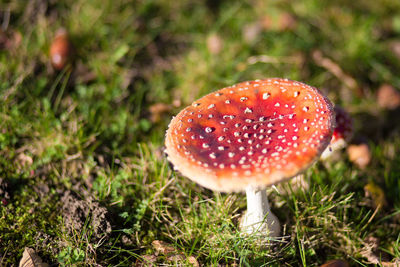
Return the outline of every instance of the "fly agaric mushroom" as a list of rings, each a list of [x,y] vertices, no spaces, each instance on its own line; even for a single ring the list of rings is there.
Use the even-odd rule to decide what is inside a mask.
[[[332,138],[328,146],[322,154],[320,158],[324,160],[331,156],[333,152],[343,148],[347,145],[348,142],[351,138],[353,134],[353,122],[352,118],[349,113],[339,106],[334,107],[336,126],[333,132]]]
[[[315,88],[302,83],[285,79],[274,78],[240,83],[214,92],[203,97],[184,109],[172,120],[166,133],[166,151],[169,161],[184,175],[203,186],[210,189],[223,192],[246,191],[248,209],[241,226],[244,232],[253,233],[257,230],[269,232],[271,236],[278,236],[280,231],[278,219],[271,213],[264,188],[295,176],[310,166],[324,150],[331,139],[334,120],[331,102]]]

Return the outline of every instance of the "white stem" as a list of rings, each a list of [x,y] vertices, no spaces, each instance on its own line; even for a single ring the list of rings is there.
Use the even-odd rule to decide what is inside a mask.
[[[280,226],[279,221],[275,215],[270,211],[267,195],[265,190],[257,190],[253,187],[250,186],[246,188],[247,206],[247,211],[242,221],[241,228],[242,226],[242,231],[246,232],[250,234],[254,233],[259,232],[263,233],[268,232],[271,237],[276,237],[280,235]]]

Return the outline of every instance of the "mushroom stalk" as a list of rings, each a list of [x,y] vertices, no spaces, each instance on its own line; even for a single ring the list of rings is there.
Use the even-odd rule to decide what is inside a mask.
[[[258,232],[264,233],[268,232],[271,237],[276,237],[280,235],[280,224],[278,218],[271,212],[268,200],[266,193],[266,190],[259,190],[251,186],[246,187],[247,207],[247,211],[243,219],[241,227],[244,232],[251,234]]]

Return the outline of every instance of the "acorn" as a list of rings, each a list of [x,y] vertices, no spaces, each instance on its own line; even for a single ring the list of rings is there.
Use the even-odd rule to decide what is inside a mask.
[[[68,63],[72,61],[72,54],[73,50],[72,45],[69,38],[68,32],[63,28],[62,28],[58,30],[57,31],[50,47],[50,60],[52,65],[55,70],[62,70]]]

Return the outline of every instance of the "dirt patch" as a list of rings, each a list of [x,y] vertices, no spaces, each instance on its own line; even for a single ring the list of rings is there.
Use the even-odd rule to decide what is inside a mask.
[[[66,191],[62,197],[61,200],[63,204],[62,210],[62,214],[65,226],[68,231],[72,234],[80,233],[86,224],[91,231],[88,232],[92,235],[90,237],[95,240],[106,239],[108,238],[112,230],[110,222],[108,219],[108,213],[107,209],[103,207],[97,202],[90,198],[86,200],[81,200],[76,194],[71,191]]]

